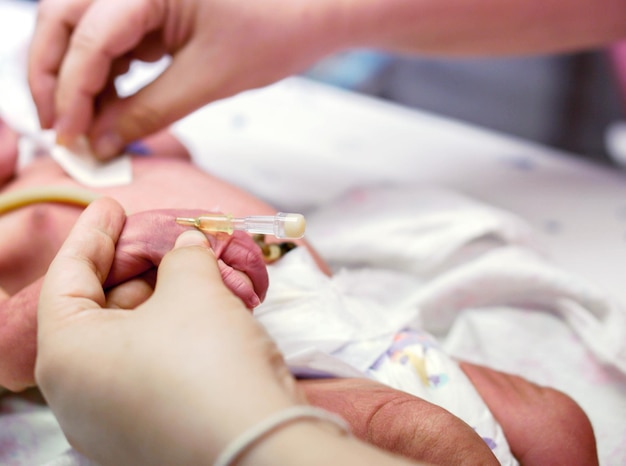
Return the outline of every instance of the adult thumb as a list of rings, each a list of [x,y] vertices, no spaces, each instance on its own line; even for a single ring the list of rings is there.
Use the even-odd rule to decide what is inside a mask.
[[[121,205],[111,198],[102,197],[92,202],[82,213],[58,253],[49,266],[39,297],[38,317],[40,330],[49,324],[53,326],[58,322],[72,321],[78,313],[89,311],[105,305],[105,295],[102,284],[103,278],[107,276],[115,255],[115,247],[126,220],[126,216]]]
[[[150,300],[151,304],[163,312],[168,312],[179,309],[185,309],[185,314],[200,312],[204,313],[208,310],[233,306],[244,307],[241,301],[225,286],[217,263],[217,259],[206,237],[200,231],[188,230],[179,236],[172,251],[168,252],[163,258],[159,266],[155,291]]]

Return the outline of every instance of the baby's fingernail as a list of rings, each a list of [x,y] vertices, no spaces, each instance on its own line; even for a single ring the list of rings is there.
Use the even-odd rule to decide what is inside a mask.
[[[251,309],[257,308],[256,307],[261,304],[261,300],[257,297],[259,296],[254,295],[250,300],[250,304],[249,302]]]
[[[103,158],[111,158],[119,154],[123,146],[123,139],[116,133],[112,131],[105,133],[96,140],[93,148],[95,153],[99,156]]]
[[[210,245],[205,235],[201,232],[197,230],[188,230],[179,235],[174,245],[174,249],[191,246],[201,246],[210,249]]]

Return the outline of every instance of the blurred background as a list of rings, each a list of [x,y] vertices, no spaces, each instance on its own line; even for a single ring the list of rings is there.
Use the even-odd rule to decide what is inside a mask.
[[[622,108],[616,80],[613,75],[607,54],[602,50],[574,54],[507,58],[473,59],[444,59],[397,56],[365,50],[344,53],[325,59],[310,70],[308,76],[338,86],[369,94],[398,103],[443,115],[575,153],[605,164],[613,164],[613,155],[607,150],[606,133],[610,126],[622,119]]]

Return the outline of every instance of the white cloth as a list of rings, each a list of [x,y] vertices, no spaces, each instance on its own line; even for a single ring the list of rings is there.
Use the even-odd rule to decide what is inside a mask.
[[[406,329],[419,313],[419,308],[409,301],[390,304],[388,290],[404,284],[409,293],[411,280],[392,271],[362,269],[357,271],[345,270],[330,279],[320,272],[305,249],[299,248],[291,252],[270,268],[270,288],[265,302],[255,310],[255,315],[277,342],[292,372],[304,376],[319,375],[326,376],[367,377],[419,397],[444,408],[466,422],[482,437],[503,465],[516,465],[501,428],[479,395],[458,365],[438,344],[432,336],[418,329]],[[381,294],[379,299],[375,298],[371,288],[363,295],[368,283],[374,283]]]
[[[308,215],[310,238],[337,270],[332,280],[313,270],[310,258],[295,250],[271,269],[270,292],[255,314],[276,339],[295,373],[326,373],[353,377],[355,371],[438,404],[475,426],[485,403],[471,396],[472,389],[456,378],[450,392],[426,390],[410,367],[376,363],[394,346],[393,337],[407,327],[426,339],[424,329],[438,335],[451,355],[487,363],[496,359],[496,367],[561,389],[582,401],[583,407],[598,401],[591,393],[582,394],[586,383],[574,382],[568,375],[567,384],[555,383],[559,362],[568,347],[580,352],[578,340],[600,360],[626,374],[625,308],[583,280],[554,266],[536,249],[531,231],[523,222],[511,215],[443,189],[410,187],[357,190]],[[523,343],[516,354],[506,348],[516,339]],[[556,317],[576,334],[554,328]],[[624,408],[624,401],[614,392],[611,401]],[[460,398],[471,401],[459,406],[454,403]],[[442,361],[450,361],[443,353],[437,353]],[[604,387],[607,393],[621,384]],[[498,348],[492,353],[485,341]],[[502,463],[511,460],[499,454]],[[560,349],[551,338],[563,345]]]

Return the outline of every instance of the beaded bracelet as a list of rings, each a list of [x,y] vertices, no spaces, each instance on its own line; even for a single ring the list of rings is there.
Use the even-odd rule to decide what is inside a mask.
[[[346,421],[342,418],[334,414],[322,409],[309,406],[295,406],[278,412],[249,429],[245,431],[228,444],[215,461],[213,466],[231,466],[236,459],[260,440],[273,433],[293,421],[305,419],[314,419],[333,423],[345,433],[350,435],[350,428]]]

